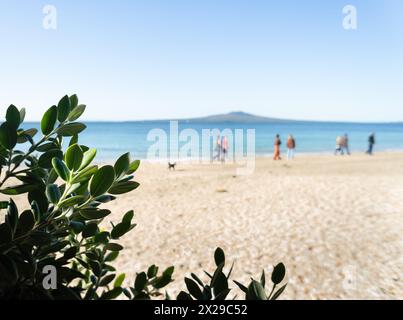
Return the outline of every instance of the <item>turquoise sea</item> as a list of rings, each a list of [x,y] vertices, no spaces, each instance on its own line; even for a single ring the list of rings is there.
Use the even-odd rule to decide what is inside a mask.
[[[379,124],[320,122],[291,122],[255,123],[251,124],[228,122],[218,122],[210,123],[206,122],[196,123],[179,122],[179,132],[185,129],[194,129],[200,136],[200,149],[202,142],[202,129],[230,129],[233,133],[236,128],[244,131],[244,145],[246,141],[246,129],[255,129],[255,148],[257,156],[267,156],[272,153],[274,136],[279,133],[283,141],[282,149],[286,149],[285,144],[288,134],[293,134],[297,144],[296,153],[330,153],[334,150],[336,136],[348,133],[350,142],[350,148],[353,152],[362,153],[366,151],[368,136],[371,132],[375,132],[376,136],[375,151],[403,150],[403,123],[387,123]],[[146,159],[149,148],[155,141],[147,141],[147,134],[154,129],[163,129],[167,134],[169,140],[170,121],[140,121],[138,122],[86,122],[87,128],[80,136],[80,143],[99,149],[97,159],[102,160],[114,159],[121,154],[130,151],[133,157],[139,159]],[[39,127],[39,123],[26,123],[25,127]],[[179,143],[180,148],[186,141]]]

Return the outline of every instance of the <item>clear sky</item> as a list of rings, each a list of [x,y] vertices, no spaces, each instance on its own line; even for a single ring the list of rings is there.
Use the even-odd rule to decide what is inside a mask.
[[[43,112],[65,94],[77,93],[83,103],[87,104],[86,120],[126,120],[193,117],[240,110],[264,116],[299,119],[369,121],[403,121],[403,1],[399,0],[275,0],[123,0],[117,1],[83,0],[0,0],[0,109],[2,114],[10,103],[29,109],[27,119],[38,120]],[[358,29],[346,31],[343,27],[343,7],[349,3],[357,7]],[[49,3],[57,8],[57,30],[43,29],[43,7]]]

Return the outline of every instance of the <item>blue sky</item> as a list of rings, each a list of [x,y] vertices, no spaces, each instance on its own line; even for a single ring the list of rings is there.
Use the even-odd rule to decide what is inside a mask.
[[[263,0],[142,0],[112,1],[46,0],[0,0],[0,107],[2,112],[11,103],[28,109],[27,119],[37,120],[45,110],[65,94],[77,93],[81,101],[87,105],[86,120],[125,120],[193,117],[241,110],[265,116],[299,119],[365,121],[403,121],[403,1],[399,0],[305,0]],[[347,3],[356,6],[358,15],[358,30],[347,31],[342,28],[343,15],[342,10]],[[57,10],[57,30],[45,30],[42,26],[43,6],[53,4]]]

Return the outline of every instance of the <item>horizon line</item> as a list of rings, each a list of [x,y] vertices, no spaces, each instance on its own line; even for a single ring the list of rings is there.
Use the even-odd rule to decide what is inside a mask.
[[[273,118],[264,116],[260,116],[240,111],[235,112],[231,112],[223,114],[218,114],[188,118],[167,118],[145,119],[113,120],[104,120],[94,119],[82,120],[82,122],[121,123],[149,122],[168,122],[172,121],[185,122],[191,122],[196,123],[200,122],[231,123],[257,123],[255,124],[274,123],[276,122],[281,123],[289,122],[310,123],[332,123],[355,124],[403,124],[403,120],[391,121],[390,120],[384,121],[368,121],[346,120],[322,120],[300,119]],[[253,117],[258,118],[253,121],[244,120],[246,121],[238,120],[208,120],[208,118],[233,115],[241,113],[248,117]],[[42,120],[28,120],[24,122],[38,123]],[[259,117],[261,120],[257,120]]]

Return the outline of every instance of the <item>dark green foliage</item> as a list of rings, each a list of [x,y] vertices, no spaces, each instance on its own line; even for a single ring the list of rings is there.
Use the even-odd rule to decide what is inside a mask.
[[[210,280],[209,283],[205,283],[196,275],[192,273],[190,278],[185,278],[185,281],[187,292],[181,291],[177,297],[178,300],[223,300],[227,298],[232,290],[229,285],[229,281],[234,265],[234,263],[226,275],[223,270],[225,266],[225,253],[221,248],[217,248],[214,255],[215,262],[217,267],[213,275],[205,271],[205,273]],[[275,292],[276,286],[284,280],[285,274],[285,267],[281,262],[279,265],[275,266],[272,273],[273,285],[271,292],[268,295],[265,290],[265,274],[263,270],[260,281],[253,280],[252,278],[250,283],[247,287],[241,283],[235,280],[233,281],[245,295],[244,300],[276,300],[284,290],[286,286],[285,285]]]
[[[169,267],[160,274],[158,266],[152,265],[144,272],[138,273],[132,287],[123,287],[126,274],[118,274],[112,264],[124,248],[118,241],[135,227],[133,210],[126,212],[120,221],[115,221],[109,228],[100,224],[112,211],[102,208],[103,204],[117,200],[115,196],[130,192],[139,186],[133,175],[139,167],[140,161],[131,162],[129,153],[122,155],[113,166],[98,167],[92,163],[96,155],[96,150],[80,144],[78,135],[86,128],[84,124],[76,122],[85,110],[85,105],[79,105],[77,95],[63,97],[56,106],[52,106],[45,112],[40,124],[42,136],[34,141],[38,130],[24,127],[25,109],[18,110],[13,104],[6,111],[6,121],[0,125],[0,193],[11,196],[25,194],[30,205],[29,209],[21,212],[12,199],[0,202],[0,299],[102,299],[107,300],[125,297],[132,300],[161,298],[165,296],[159,291],[172,282],[174,267]],[[209,283],[205,284],[193,273],[185,281],[188,292],[180,292],[178,299],[218,300],[227,298],[231,290],[229,282],[231,271],[224,273],[225,255],[223,250],[217,249],[214,256],[217,268],[211,277]],[[269,296],[265,292],[265,278],[263,274],[260,282],[253,280],[248,288],[235,281],[248,299],[275,299],[284,291],[285,285],[275,292],[276,286],[281,283],[285,275],[285,267],[281,264],[274,268],[272,279],[274,286]],[[56,270],[56,288],[44,288],[45,268],[50,266]],[[25,152],[14,149],[19,144],[26,144]],[[66,151],[62,149],[64,137],[69,137]],[[12,177],[15,185],[7,183]]]
[[[26,194],[31,205],[31,209],[20,213],[12,199],[0,202],[1,214],[5,214],[0,225],[0,298],[13,299],[41,298],[46,299],[113,299],[122,294],[124,275],[117,275],[111,263],[116,259],[119,251],[124,248],[119,244],[111,242],[113,233],[113,239],[118,239],[134,228],[132,221],[134,214],[130,211],[108,231],[103,229],[98,225],[112,212],[101,208],[102,204],[117,199],[106,192],[114,185],[118,185],[121,179],[133,183],[133,177],[126,174],[131,163],[127,154],[119,163],[117,175],[113,166],[98,167],[91,164],[95,157],[96,151],[78,143],[78,135],[86,126],[76,121],[85,110],[85,105],[78,105],[78,99],[76,95],[63,97],[57,105],[47,110],[41,121],[41,129],[43,136],[37,141],[32,140],[38,130],[22,128],[25,111],[12,106],[7,109],[5,120],[0,127],[0,194],[11,195]],[[43,282],[44,277],[43,268],[50,265],[55,267],[57,272],[57,289],[44,290]],[[67,136],[73,137],[65,153],[62,149],[63,138]],[[27,152],[15,150],[17,143],[28,143]],[[11,178],[16,178],[20,183],[13,186],[5,183]]]

